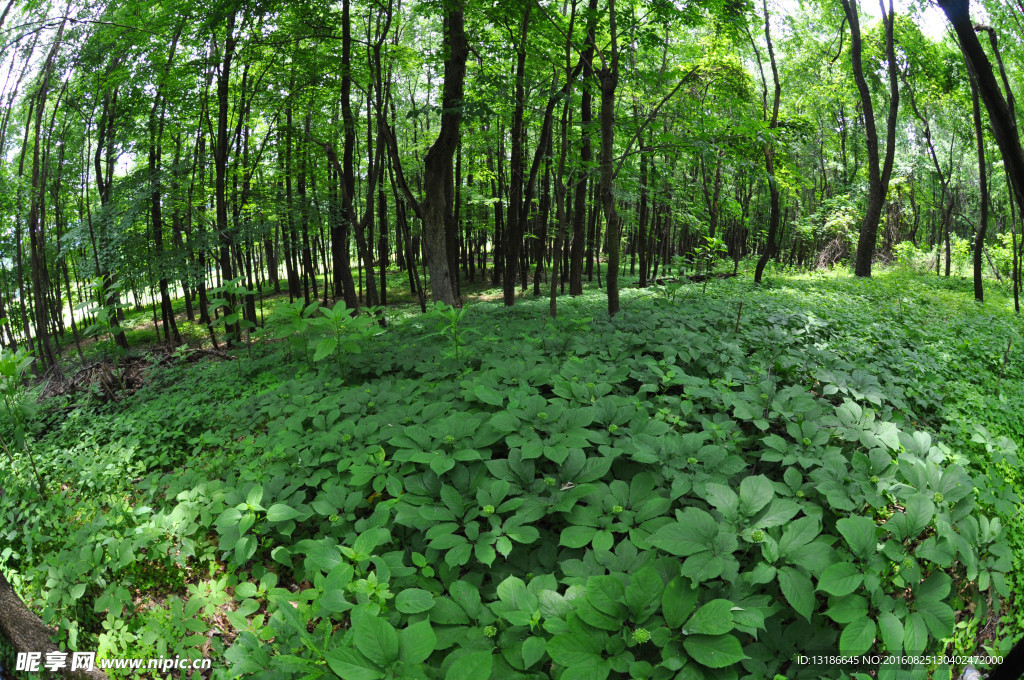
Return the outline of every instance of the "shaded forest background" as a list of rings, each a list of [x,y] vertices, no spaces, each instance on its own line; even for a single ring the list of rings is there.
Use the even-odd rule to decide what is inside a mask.
[[[124,350],[123,306],[152,304],[158,337],[181,343],[171,299],[184,298],[187,321],[224,324],[228,343],[260,324],[262,296],[285,291],[291,300],[343,299],[349,309],[386,305],[399,285],[424,307],[429,298],[457,305],[464,285],[502,285],[505,305],[514,305],[517,290],[538,295],[580,294],[584,279],[607,285],[609,313],[617,312],[620,270],[646,286],[664,275],[678,255],[694,266],[757,255],[756,281],[769,259],[805,269],[847,263],[869,276],[873,262],[904,258],[949,277],[972,263],[979,300],[983,274],[1017,289],[1019,250],[1013,181],[1022,164],[1013,91],[1020,73],[1022,7],[1010,2],[977,7],[988,23],[972,26],[966,2],[941,2],[952,22],[945,35],[929,37],[919,28],[921,8],[880,4],[872,18],[852,1],[771,6],[767,3],[399,3],[98,3],[87,6],[8,0],[0,17],[4,45],[0,169],[2,342],[34,348],[41,371],[88,330],[109,334]]]

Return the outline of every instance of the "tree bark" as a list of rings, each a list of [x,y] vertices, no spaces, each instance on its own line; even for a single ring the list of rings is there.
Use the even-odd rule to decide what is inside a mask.
[[[237,12],[233,10],[228,13],[223,46],[224,51],[217,83],[218,114],[217,121],[217,134],[214,147],[216,227],[220,243],[219,261],[222,274],[222,283],[225,284],[233,278],[233,270],[231,260],[232,235],[228,225],[226,190],[227,157],[229,148],[227,127],[229,108],[229,85],[230,73],[236,45],[234,33]],[[229,346],[240,341],[240,326],[238,322],[226,325]],[[233,306],[235,302],[233,294],[225,294],[228,304]]]
[[[379,123],[382,127],[399,184],[409,203],[423,222],[423,244],[433,300],[456,306],[461,306],[453,279],[453,273],[449,267],[446,240],[447,193],[445,184],[459,140],[467,56],[469,51],[465,33],[463,0],[454,0],[447,8],[444,18],[444,34],[448,55],[445,61],[440,132],[424,158],[423,201],[417,201],[405,181],[396,141],[382,114]]]
[[[957,36],[960,48],[969,69],[974,73],[979,95],[987,110],[995,139],[1003,157],[1005,170],[1011,184],[1018,208],[1024,212],[1024,152],[1017,131],[1014,115],[998,85],[991,64],[976,35],[969,13],[969,0],[938,0]],[[1013,96],[1009,89],[1006,95]]]
[[[977,146],[980,201],[980,217],[974,245],[973,260],[974,294],[977,302],[984,302],[984,294],[982,278],[982,259],[985,237],[987,229],[989,208],[989,194],[985,153],[983,124],[981,118],[978,88],[972,73],[970,79],[972,98],[973,116]]]
[[[758,260],[755,270],[754,283],[760,283],[767,263],[774,252],[776,237],[780,222],[780,193],[775,175],[774,152],[770,138],[765,144],[764,151],[766,172],[768,176],[768,182],[770,197],[769,227],[763,252]],[[781,97],[781,89],[776,60],[770,33],[770,17],[766,0],[763,5],[764,30],[773,77],[774,93],[769,129],[773,130],[778,127],[778,115]],[[763,92],[762,108],[763,116],[767,118],[768,105],[767,84],[761,64],[760,56],[751,36],[751,41],[754,45],[762,80]]]
[[[601,89],[601,173],[600,194],[606,220],[606,241],[608,253],[607,294],[609,316],[614,316],[620,310],[618,281],[621,240],[621,219],[616,208],[613,187],[613,167],[615,108],[615,93],[619,78],[619,60],[616,29],[615,0],[608,0],[609,22],[611,41],[610,65],[603,66],[598,76]]]
[[[580,132],[581,136],[580,169],[574,195],[572,218],[572,230],[569,260],[569,293],[574,296],[582,294],[582,285],[584,250],[586,243],[586,218],[587,210],[586,201],[592,154],[590,131],[592,123],[592,97],[590,86],[593,76],[593,60],[595,51],[596,35],[597,0],[590,0],[588,9],[586,46],[579,59],[583,66],[583,83],[581,93],[581,113]]]
[[[15,653],[41,653],[44,661],[47,653],[59,651],[57,646],[51,641],[55,631],[45,625],[41,619],[29,609],[15,592],[1,570],[0,572],[0,635],[12,645]],[[70,654],[62,676],[79,680],[106,680],[107,675],[95,668],[91,671],[70,671]]]
[[[868,203],[859,234],[855,263],[855,275],[863,277],[870,277],[879,223],[892,171],[895,149],[895,136],[899,101],[898,66],[895,55],[893,30],[894,18],[892,0],[889,0],[889,10],[885,11],[884,0],[879,1],[886,33],[886,49],[890,90],[889,110],[887,120],[886,152],[883,164],[879,165],[879,142],[875,122],[875,115],[870,93],[864,74],[862,59],[862,43],[857,4],[857,0],[842,0],[843,5],[851,31],[851,55],[854,78],[857,85],[865,121],[869,177],[869,190]]]

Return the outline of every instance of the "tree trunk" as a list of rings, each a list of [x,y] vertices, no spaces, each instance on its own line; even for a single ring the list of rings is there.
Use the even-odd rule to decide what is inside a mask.
[[[973,117],[976,137],[978,162],[980,202],[980,217],[975,239],[973,257],[974,294],[977,302],[984,302],[984,294],[982,278],[982,258],[988,222],[989,204],[989,194],[985,154],[984,133],[983,124],[981,118],[978,88],[972,73],[970,80],[972,96]]]
[[[764,148],[765,164],[770,195],[769,227],[763,252],[758,260],[755,270],[754,283],[760,283],[767,263],[773,254],[780,221],[780,195],[774,167],[774,150],[769,139]],[[774,94],[769,129],[778,128],[778,115],[781,96],[781,86],[770,31],[770,17],[766,0],[763,5],[764,30],[773,78]],[[763,116],[767,119],[768,103],[767,84],[761,64],[760,56],[751,36],[751,41],[754,45],[763,86],[763,95],[762,106]]]
[[[1024,153],[1017,131],[1014,113],[999,88],[990,62],[976,35],[969,13],[969,0],[939,0],[939,4],[945,13],[957,35],[961,51],[965,58],[969,70],[973,72],[980,97],[988,113],[994,136],[1002,154],[1005,170],[1011,184],[1018,208],[1024,212]],[[994,33],[990,33],[990,39],[995,43]],[[1012,97],[1012,93],[1007,86],[1007,95]],[[1009,85],[1004,78],[1004,84]]]
[[[854,77],[860,97],[865,122],[869,172],[869,194],[865,217],[860,229],[855,262],[855,275],[870,278],[878,227],[892,170],[895,150],[895,136],[899,101],[898,66],[894,50],[894,18],[891,0],[887,13],[880,0],[886,34],[886,49],[890,90],[889,111],[887,121],[886,152],[883,166],[879,167],[879,143],[870,91],[864,75],[862,59],[862,45],[857,4],[857,0],[841,0],[851,29],[851,55]]]
[[[621,220],[616,208],[613,187],[613,168],[615,107],[615,93],[619,78],[618,50],[616,30],[616,21],[614,0],[608,0],[609,22],[611,38],[611,46],[610,65],[603,67],[598,75],[601,89],[601,173],[600,194],[606,220],[606,240],[608,251],[607,294],[609,316],[614,316],[620,309],[618,283],[621,240]]]
[[[227,126],[229,109],[229,85],[230,73],[236,42],[234,35],[236,14],[233,9],[228,14],[225,30],[223,59],[217,81],[218,116],[217,121],[217,134],[214,148],[216,228],[218,232],[220,248],[220,266],[222,274],[222,282],[225,284],[233,278],[231,258],[232,236],[228,223],[226,188],[227,159],[229,146]],[[240,342],[240,325],[236,323],[226,325],[229,346]],[[233,306],[235,302],[233,294],[224,294],[228,304]]]

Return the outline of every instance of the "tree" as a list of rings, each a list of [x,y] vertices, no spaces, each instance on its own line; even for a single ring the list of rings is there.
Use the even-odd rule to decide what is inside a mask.
[[[883,0],[879,0],[886,37],[886,53],[890,91],[886,130],[886,147],[884,161],[879,166],[879,142],[872,99],[864,72],[862,53],[863,49],[857,0],[841,0],[851,32],[851,58],[854,77],[860,98],[865,125],[869,179],[868,202],[863,222],[860,229],[854,267],[856,276],[870,277],[877,238],[878,227],[892,172],[896,146],[896,128],[898,115],[899,95],[898,78],[899,68],[895,53],[893,29],[895,17],[891,0],[887,11]]]

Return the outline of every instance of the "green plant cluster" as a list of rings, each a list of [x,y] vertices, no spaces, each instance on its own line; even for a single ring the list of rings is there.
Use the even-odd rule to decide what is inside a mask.
[[[30,501],[23,469],[6,474],[0,512],[6,531],[0,566],[72,648],[99,647],[106,656],[213,655],[218,677],[473,680],[480,678],[822,678],[852,672],[796,664],[797,653],[902,653],[977,652],[965,633],[1009,596],[1017,458],[1009,436],[963,403],[949,408],[940,397],[944,380],[978,381],[981,366],[993,371],[990,341],[925,347],[929,310],[949,311],[932,287],[904,291],[905,320],[867,321],[892,300],[889,283],[819,281],[752,292],[743,282],[714,283],[705,299],[669,306],[649,293],[635,293],[615,321],[597,320],[600,297],[584,296],[547,321],[541,304],[475,307],[398,320],[384,332],[371,318],[284,305],[244,378],[228,363],[162,369],[128,404],[83,407],[57,418],[52,403],[37,416],[46,476],[68,486],[46,506]],[[950,677],[951,670],[918,667],[899,677]],[[1001,394],[1008,408],[1020,403],[1019,386]]]

